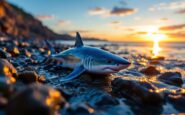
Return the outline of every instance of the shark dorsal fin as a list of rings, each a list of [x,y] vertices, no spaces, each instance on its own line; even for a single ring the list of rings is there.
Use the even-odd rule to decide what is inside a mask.
[[[78,47],[76,48],[81,47],[83,46],[83,42],[79,33],[77,31],[76,36],[75,47]]]

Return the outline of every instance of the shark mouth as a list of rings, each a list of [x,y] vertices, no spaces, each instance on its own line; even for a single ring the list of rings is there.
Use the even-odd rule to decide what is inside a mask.
[[[121,69],[116,68],[106,67],[102,69],[104,70],[108,69],[113,71],[116,72],[117,72]]]
[[[114,72],[119,72],[119,71],[128,67],[130,66],[128,65],[119,65],[121,66],[113,67],[106,67],[102,69],[105,70],[107,69],[108,71],[108,69]]]

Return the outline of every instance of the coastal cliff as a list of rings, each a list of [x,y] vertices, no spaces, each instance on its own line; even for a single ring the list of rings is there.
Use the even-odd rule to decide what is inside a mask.
[[[6,37],[14,39],[39,39],[69,39],[73,37],[69,35],[60,35],[54,32],[45,26],[38,20],[33,16],[22,9],[14,5],[9,3],[4,0],[0,0],[0,36],[2,37]]]

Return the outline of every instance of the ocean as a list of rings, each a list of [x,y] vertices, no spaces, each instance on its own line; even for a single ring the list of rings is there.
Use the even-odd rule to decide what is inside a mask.
[[[133,53],[138,53],[144,55],[152,55],[153,43],[151,42],[117,42],[99,41],[84,41],[85,46],[86,45],[89,45],[97,47],[106,46],[107,49],[116,53],[124,52]],[[161,50],[159,52],[159,56],[163,56],[167,58],[172,59],[185,60],[185,42],[160,42],[159,45]],[[74,41],[65,41],[61,40],[56,42],[62,45],[71,45],[71,47],[74,43]]]

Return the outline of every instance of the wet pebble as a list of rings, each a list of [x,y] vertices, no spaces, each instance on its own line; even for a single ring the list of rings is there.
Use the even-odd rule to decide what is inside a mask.
[[[151,66],[150,66],[146,68],[141,70],[140,72],[146,75],[153,76],[151,75],[156,75],[160,74],[160,71],[155,68],[157,67]]]
[[[10,97],[13,91],[13,89],[12,84],[15,82],[10,79],[6,77],[2,77],[1,75],[0,80],[0,94],[3,96],[8,98],[9,97]]]
[[[93,101],[95,101],[95,105],[99,107],[102,107],[108,105],[118,105],[118,101],[116,99],[109,95],[105,93],[106,94],[98,94],[97,97],[97,99]]]
[[[159,93],[154,92],[153,90],[157,90],[157,88],[148,82],[141,82],[133,80],[125,80],[121,78],[117,78],[112,81],[112,90],[113,94],[115,94],[121,97],[124,97],[130,100],[135,101],[133,102],[138,104],[155,105],[161,105],[163,102],[163,95],[162,95]]]
[[[20,53],[19,49],[16,47],[8,47],[7,51],[14,57],[19,55]]]
[[[8,103],[8,99],[4,97],[1,95],[0,96],[0,108],[4,108],[7,104]]]
[[[60,105],[64,105],[65,101],[65,100],[58,91],[50,87],[39,84],[33,84],[23,88],[23,89],[19,91],[12,97],[8,103],[6,111],[6,115],[52,115],[56,114],[59,109],[60,109]]]
[[[165,83],[172,85],[178,86],[182,86],[183,82],[182,78],[181,73],[177,72],[166,72],[162,74],[158,77],[159,80]]]
[[[151,64],[155,65],[160,64],[160,61],[156,60],[151,60],[150,63]]]
[[[31,57],[32,54],[26,49],[23,50],[23,55],[28,56],[26,57]]]
[[[66,107],[65,109],[61,111],[61,115],[94,115],[94,112],[95,110],[86,104],[84,103],[80,104],[76,104]]]
[[[40,79],[39,78],[38,74],[34,71],[25,71],[20,73],[19,72],[17,80],[19,80],[26,84],[28,84],[36,82]]]
[[[171,94],[173,95],[168,95],[168,99],[170,103],[171,102],[174,107],[175,108],[181,112],[185,112],[185,95],[183,94],[174,94],[176,95]]]
[[[6,52],[2,49],[0,47],[0,58],[2,58],[6,59],[8,57]]]
[[[5,76],[11,78],[12,77],[16,77],[17,75],[17,71],[12,64],[5,59],[0,59],[0,74],[1,76]]]

